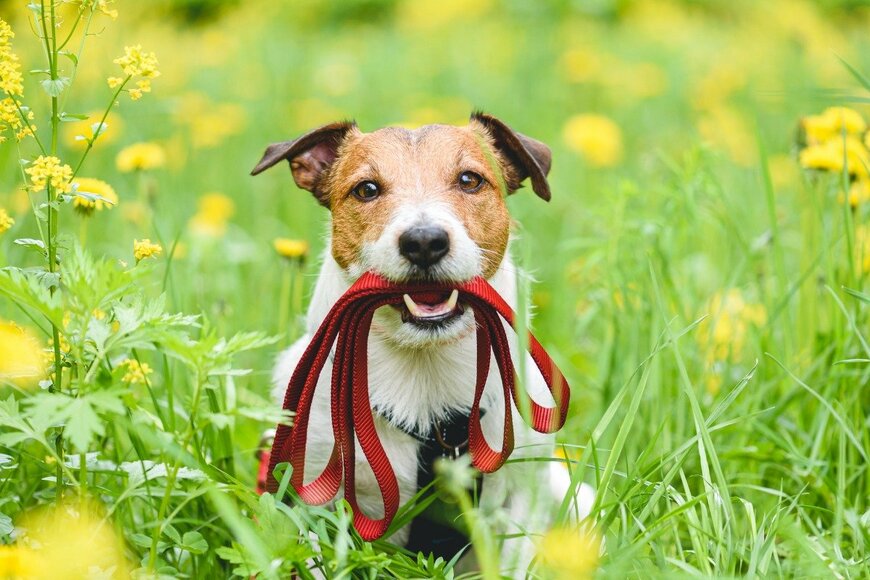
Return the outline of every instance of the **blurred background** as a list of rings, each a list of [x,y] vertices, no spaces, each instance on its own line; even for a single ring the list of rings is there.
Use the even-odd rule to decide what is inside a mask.
[[[867,94],[859,77],[870,70],[870,4],[857,0],[556,0],[545,2],[514,0],[151,0],[117,3],[93,26],[65,110],[88,115],[90,119],[65,124],[60,157],[74,160],[111,94],[105,80],[118,72],[112,61],[130,44],[158,54],[161,75],[139,103],[121,99],[81,174],[110,183],[120,201],[114,208],[65,216],[61,235],[96,254],[131,263],[133,239],[150,238],[164,247],[147,292],[166,293],[170,310],[204,314],[221,335],[252,329],[282,336],[280,344],[248,356],[254,374],[239,379],[241,399],[266,406],[271,364],[277,350],[295,340],[328,228],[328,214],[280,168],[253,179],[249,173],[268,143],[289,139],[327,122],[352,118],[366,131],[392,124],[464,123],[472,109],[482,109],[553,148],[552,199],[549,205],[522,189],[508,201],[516,221],[515,256],[533,278],[534,330],[571,380],[574,408],[560,441],[580,445],[612,403],[616,419],[639,417],[619,461],[627,474],[608,482],[619,501],[611,505],[602,529],[616,534],[622,507],[644,509],[645,495],[632,482],[632,468],[689,444],[697,432],[688,391],[696,394],[704,414],[726,421],[713,437],[728,482],[769,515],[779,510],[776,491],[820,508],[796,515],[814,538],[793,550],[856,563],[839,551],[845,533],[863,550],[868,531],[866,466],[839,429],[849,423],[849,441],[868,443],[868,366],[836,362],[870,356],[855,329],[866,328],[867,312],[841,288],[866,292],[870,264],[866,134]],[[853,109],[858,166],[827,172],[802,169],[798,152],[808,141],[806,119],[843,104]],[[10,240],[38,236],[17,159],[36,155],[26,141],[20,156],[13,139],[0,147],[0,201],[16,222],[0,239],[1,264],[38,264],[40,257]],[[628,414],[621,394],[668,331],[685,332],[678,355],[654,359],[639,409]],[[0,0],[0,14],[19,31],[14,46],[26,64],[44,58],[28,27],[26,2]],[[253,478],[253,450],[265,424],[241,419],[236,426],[239,458]],[[758,363],[756,374],[739,398],[732,389]],[[818,391],[814,397],[784,370],[790,369]],[[704,460],[693,455],[682,466],[692,475]],[[602,448],[613,442],[605,424],[597,435]],[[623,546],[634,557],[633,546],[607,538],[610,551]],[[834,136],[846,122],[834,114]],[[641,476],[657,481],[654,467]],[[18,313],[0,305],[8,319]]]

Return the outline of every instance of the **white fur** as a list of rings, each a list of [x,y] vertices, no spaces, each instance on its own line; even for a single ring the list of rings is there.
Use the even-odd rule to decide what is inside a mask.
[[[399,313],[391,308],[382,308],[376,313],[368,346],[369,390],[373,409],[409,429],[426,432],[435,420],[458,408],[470,409],[474,390],[476,355],[473,314],[469,310],[440,334],[402,322]],[[360,274],[371,269],[392,280],[407,279],[410,266],[398,252],[398,237],[406,228],[422,223],[437,223],[449,231],[451,249],[431,276],[443,280],[467,280],[482,273],[482,252],[467,235],[460,222],[444,204],[433,203],[400,209],[377,242],[364,247],[360,261],[345,272],[333,258],[327,246],[307,316],[307,333],[280,355],[274,373],[275,399],[282,402],[287,382],[310,339],[331,308]],[[564,497],[551,494],[549,464],[538,462],[510,462],[494,474],[486,475],[480,504],[483,511],[504,506],[508,517],[501,532],[537,534],[546,530],[553,507]],[[311,411],[305,479],[309,481],[322,471],[333,447],[329,398],[332,360],[322,371]],[[399,482],[401,502],[406,503],[416,492],[418,441],[380,417],[375,425]],[[482,404],[487,411],[481,422],[486,439],[495,449],[500,445],[504,416],[504,399],[497,367],[493,359]],[[527,426],[511,403],[515,442],[513,457],[553,457],[554,436],[537,433]],[[384,514],[379,489],[365,457],[357,443],[356,484],[359,505],[369,516],[378,517]],[[533,547],[527,538],[506,541],[501,565],[521,578],[533,556]],[[516,271],[508,254],[489,283],[516,310]],[[526,387],[533,398],[542,405],[554,404],[530,356],[526,355]],[[406,542],[409,531],[407,527],[391,538],[398,544]],[[514,344],[511,355],[517,360]]]

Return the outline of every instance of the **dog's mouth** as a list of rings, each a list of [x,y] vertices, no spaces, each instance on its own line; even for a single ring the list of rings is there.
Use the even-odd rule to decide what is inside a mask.
[[[459,295],[458,290],[454,289],[448,294],[442,294],[438,296],[434,296],[430,293],[410,295],[406,293],[403,297],[403,302],[394,306],[401,314],[403,322],[429,328],[446,325],[464,313],[464,306],[458,301]]]

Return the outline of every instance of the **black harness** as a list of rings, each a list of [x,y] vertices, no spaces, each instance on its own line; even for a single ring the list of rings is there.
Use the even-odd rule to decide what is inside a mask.
[[[468,452],[468,433],[469,415],[463,411],[457,411],[450,414],[445,420],[437,421],[430,427],[429,433],[422,435],[417,432],[403,428],[390,420],[391,424],[419,441],[418,458],[417,490],[430,486],[423,497],[425,498],[439,493],[435,486],[430,485],[435,479],[435,463],[440,459],[454,460]],[[432,555],[436,558],[441,557],[448,561],[467,546],[471,541],[459,518],[446,519],[443,515],[456,509],[446,509],[444,500],[436,499],[428,509],[412,520],[409,539],[405,547],[408,551]],[[473,494],[475,503],[481,492],[483,483],[482,476],[475,477],[475,487]],[[485,410],[481,409],[481,416],[485,415]]]

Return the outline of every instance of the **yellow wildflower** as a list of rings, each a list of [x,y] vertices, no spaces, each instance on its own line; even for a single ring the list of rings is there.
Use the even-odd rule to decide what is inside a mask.
[[[15,221],[7,212],[4,208],[0,208],[0,233],[7,231],[14,225]]]
[[[53,156],[40,156],[24,171],[31,177],[31,191],[40,191],[50,185],[59,193],[68,193],[71,189],[70,179],[72,178],[72,170],[68,165],[62,164],[58,158]]]
[[[139,142],[126,147],[119,152],[116,158],[116,166],[119,171],[126,172],[155,169],[165,165],[166,157],[164,149],[158,144],[151,142]]]
[[[98,12],[106,16],[109,16],[112,20],[116,20],[118,16],[118,9],[110,8],[109,5],[114,3],[114,0],[98,0],[95,7]]]
[[[870,201],[870,178],[866,177],[862,177],[853,181],[850,186],[848,196],[845,196],[841,193],[839,194],[838,199],[840,203],[844,203],[847,197],[849,205],[854,208],[866,202]]]
[[[20,65],[18,57],[12,51],[11,45],[10,41],[15,35],[8,23],[0,18],[0,90],[10,96],[21,96],[23,93],[23,78],[20,69]]]
[[[137,263],[144,259],[158,256],[162,253],[163,249],[159,244],[152,243],[150,239],[144,239],[142,240],[134,240],[134,257]]]
[[[856,227],[855,238],[855,257],[856,267],[862,274],[870,274],[870,226],[864,225]]]
[[[44,373],[43,351],[38,340],[28,331],[11,322],[0,321],[0,379],[19,380],[29,381],[41,377]]]
[[[94,178],[76,178],[73,183],[73,189],[76,195],[73,200],[73,206],[75,210],[84,215],[91,215],[95,210],[99,211],[105,208],[110,208],[117,204],[119,200],[117,195],[112,186],[105,182]],[[79,194],[91,194],[99,196],[104,199],[91,199]]]
[[[229,137],[239,133],[243,129],[246,122],[246,114],[244,108],[235,103],[215,103],[202,93],[196,92],[192,92],[182,95],[174,116],[178,124],[189,126],[189,134],[192,148],[206,148],[218,146]]]
[[[296,260],[303,261],[307,255],[309,248],[308,242],[304,240],[281,238],[276,238],[273,242],[273,246],[278,255],[289,260]]]
[[[548,578],[556,580],[582,580],[592,578],[597,567],[600,555],[601,543],[599,536],[595,532],[581,528],[559,528],[548,531],[538,542],[537,551],[538,561],[541,567],[546,570]]]
[[[844,141],[841,136],[819,144],[811,145],[800,151],[799,158],[800,163],[804,168],[823,170],[839,173],[843,171],[845,161],[847,172],[852,175],[867,176],[870,169],[870,155],[861,140],[853,136],[847,136]]]
[[[17,563],[25,567],[25,574],[18,576],[6,576],[2,577],[51,578],[89,578],[98,577],[127,578],[130,573],[130,566],[124,556],[124,547],[111,522],[94,503],[76,502],[38,510],[28,514],[17,524],[23,533],[13,548],[19,550]]]
[[[126,367],[125,373],[122,377],[122,381],[129,384],[145,384],[147,377],[153,373],[153,371],[147,363],[141,363],[134,359],[125,359],[118,367]]]
[[[583,156],[592,166],[607,167],[615,165],[621,160],[623,152],[622,133],[618,125],[605,116],[592,114],[581,114],[570,117],[563,130],[564,139],[569,148]]]
[[[12,545],[2,545],[0,548],[0,578],[35,578],[35,572],[39,566],[39,559],[35,551],[24,546]]]
[[[850,135],[859,135],[867,129],[867,125],[861,114],[847,107],[829,107],[819,115],[807,116],[800,121],[808,145],[814,145],[826,142],[836,138],[840,138],[843,132]]]
[[[121,206],[122,216],[126,221],[138,226],[143,226],[148,217],[150,211],[147,205],[139,201],[134,200],[127,202]]]
[[[157,56],[152,52],[143,52],[141,45],[125,47],[125,55],[112,61],[119,65],[124,72],[125,78],[109,77],[107,82],[111,88],[116,88],[126,81],[141,76],[136,88],[126,89],[132,100],[138,100],[146,92],[150,92],[150,80],[159,76]]]
[[[29,121],[32,121],[35,113],[22,107],[20,110],[13,98],[9,97],[0,100],[0,143],[4,143],[5,137],[1,134],[7,128],[14,132],[18,142],[28,135],[32,135],[37,128]]]
[[[760,327],[767,323],[767,312],[763,305],[746,301],[739,289],[731,288],[724,292],[717,292],[706,305],[705,313],[709,315],[698,327],[697,342],[704,352],[706,361],[711,369],[719,368],[724,361],[741,362],[746,339],[751,327]],[[721,377],[712,374],[708,383],[708,390],[715,395],[721,382]]]
[[[111,111],[101,126],[100,121],[103,115],[104,111],[97,111],[89,114],[87,119],[69,123],[64,123],[63,130],[64,139],[68,146],[84,149],[91,141],[94,147],[111,143],[116,140],[122,126],[121,118]]]
[[[225,234],[228,220],[235,212],[235,204],[231,198],[219,192],[214,192],[202,195],[198,201],[198,211],[189,222],[189,226],[195,234],[214,237],[219,237]]]

